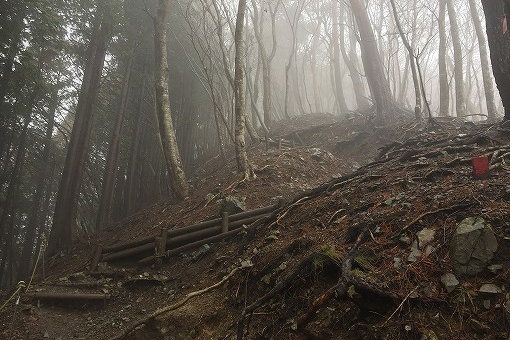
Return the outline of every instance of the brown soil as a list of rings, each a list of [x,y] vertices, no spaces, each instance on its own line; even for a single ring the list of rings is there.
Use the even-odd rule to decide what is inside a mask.
[[[510,134],[504,126],[474,126],[450,123],[422,128],[412,123],[389,127],[367,128],[362,120],[338,121],[332,116],[304,117],[276,126],[273,133],[290,139],[296,130],[305,145],[283,150],[265,148],[264,143],[250,146],[250,159],[257,169],[257,179],[240,183],[233,160],[212,159],[196,172],[192,182],[193,192],[188,200],[175,205],[171,200],[160,202],[88,238],[80,238],[72,249],[44,262],[45,278],[38,274],[31,292],[103,293],[111,295],[110,300],[97,302],[70,302],[36,301],[23,298],[18,306],[10,302],[0,313],[0,337],[7,339],[111,339],[159,308],[177,303],[188,294],[214,285],[235,268],[250,263],[251,267],[241,269],[221,286],[189,300],[183,306],[151,319],[125,337],[129,339],[236,339],[243,310],[256,301],[262,301],[244,320],[243,339],[509,339],[510,317],[504,309],[507,291],[488,297],[477,292],[483,283],[492,283],[506,289],[510,278],[510,207],[505,194],[510,172],[504,163],[486,179],[474,180],[468,162],[472,157],[507,148]],[[163,227],[180,227],[219,216],[219,199],[229,195],[246,197],[247,209],[270,205],[282,197],[287,203],[264,224],[225,241],[209,245],[210,249],[202,253],[193,250],[151,266],[141,267],[136,264],[140,257],[100,265],[100,270],[108,274],[99,277],[86,275],[97,243],[106,246],[157,233]],[[441,275],[452,270],[449,254],[450,240],[458,222],[465,218],[479,216],[490,223],[496,235],[499,246],[493,263],[503,265],[495,274],[488,271],[474,277],[459,277],[460,286],[448,295],[440,281]],[[430,253],[408,263],[411,246],[401,240],[400,231],[413,242],[417,232],[426,227],[436,232]],[[352,261],[351,279],[345,291],[337,287],[348,259]],[[76,284],[90,283],[91,287]]]

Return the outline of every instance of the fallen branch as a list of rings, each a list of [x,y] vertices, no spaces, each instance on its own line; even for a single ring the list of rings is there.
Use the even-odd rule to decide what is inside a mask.
[[[200,296],[210,291],[219,287],[229,280],[230,278],[240,270],[250,267],[249,265],[243,265],[232,270],[228,275],[224,276],[222,280],[213,285],[203,289],[189,293],[182,299],[176,303],[166,306],[157,310],[148,316],[140,320],[126,328],[123,332],[115,336],[110,338],[109,340],[118,340],[126,338],[129,334],[139,327],[146,324],[160,315],[165,313],[179,308],[186,304],[191,298],[195,297]]]

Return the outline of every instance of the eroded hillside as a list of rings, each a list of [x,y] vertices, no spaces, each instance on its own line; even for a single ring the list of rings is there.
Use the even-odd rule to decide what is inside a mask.
[[[508,159],[510,128],[504,125],[478,126],[444,122],[423,127],[411,123],[382,128],[365,128],[364,122],[338,121],[326,115],[318,126],[310,126],[311,117],[283,124],[275,133],[286,140],[256,143],[250,149],[250,159],[256,168],[257,179],[242,182],[236,177],[234,160],[212,159],[198,170],[192,183],[193,195],[180,204],[164,201],[140,212],[96,235],[79,239],[72,249],[44,262],[31,287],[18,306],[9,301],[1,312],[1,334],[7,339],[372,339],[509,339],[510,302],[507,290],[510,277],[510,196]],[[234,236],[195,247],[172,256],[140,261],[154,255],[154,248],[109,262],[102,256],[96,269],[92,268],[98,244],[107,249],[161,233],[161,229],[172,231],[202,221],[218,218],[226,196],[244,200],[246,210],[275,205],[275,210],[238,229]],[[491,170],[489,176],[479,179],[472,178],[471,158],[489,155]],[[96,294],[96,300],[84,300],[78,295]],[[53,298],[41,298],[52,293]]]

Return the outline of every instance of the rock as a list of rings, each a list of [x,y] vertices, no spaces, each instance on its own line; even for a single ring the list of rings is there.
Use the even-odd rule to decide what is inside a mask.
[[[421,257],[422,253],[420,249],[418,247],[418,242],[416,241],[414,241],[411,248],[411,252],[407,260],[412,263],[417,261],[418,258]]]
[[[459,284],[459,282],[453,273],[446,273],[441,276],[441,281],[443,284],[447,292],[447,293],[451,293]]]
[[[510,186],[506,186],[504,190],[504,192],[502,198],[504,200],[508,202],[510,202]]]
[[[425,228],[424,228],[416,234],[416,235],[418,239],[418,248],[422,250],[423,249],[434,239],[436,231],[431,229]]]
[[[194,262],[195,261],[199,259],[204,255],[208,253],[211,249],[211,248],[208,244],[204,244],[206,245],[203,245],[196,251],[192,253],[191,254],[191,258]]]
[[[500,264],[496,264],[488,266],[489,271],[493,273],[494,274],[499,274],[497,273],[503,269],[503,266]]]
[[[330,152],[317,148],[312,148],[307,151],[311,154],[311,158],[316,161],[318,162],[328,160],[334,159],[334,157]]]
[[[411,245],[412,241],[410,237],[406,235],[402,235],[399,240],[405,245]]]
[[[439,340],[438,336],[436,335],[434,331],[430,330],[424,330],[422,335],[421,340]]]
[[[501,288],[496,285],[492,284],[485,284],[480,287],[479,292],[485,294],[500,294],[503,292]]]
[[[274,235],[275,234],[272,234],[268,235],[265,239],[265,241],[274,241],[278,240],[278,236]]]
[[[510,294],[507,294],[507,299],[505,303],[503,304],[503,308],[505,312],[508,322],[510,322]]]
[[[242,212],[246,210],[245,197],[226,196],[223,200],[222,199],[223,203],[222,212],[226,212],[230,215]]]
[[[480,273],[487,267],[498,247],[497,241],[493,231],[490,225],[486,224],[483,218],[479,217],[475,218],[470,217],[465,219],[459,223],[451,241],[450,250],[450,256],[452,260],[454,268],[454,272],[458,275],[467,275],[472,276]]]

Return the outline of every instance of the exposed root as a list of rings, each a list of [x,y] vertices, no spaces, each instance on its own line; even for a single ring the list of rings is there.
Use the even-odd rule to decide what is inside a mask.
[[[266,294],[245,308],[242,313],[240,319],[238,323],[237,336],[237,340],[241,340],[244,338],[245,324],[246,318],[252,314],[254,310],[255,310],[267,302],[276,295],[282,291],[286,288],[291,285],[292,281],[296,278],[303,269],[311,265],[313,262],[320,254],[314,252],[306,257],[300,261],[291,273],[289,273],[285,279],[280,282],[272,289]]]
[[[132,332],[139,327],[146,324],[151,321],[158,316],[165,313],[179,308],[186,304],[190,299],[195,297],[200,296],[210,291],[219,287],[229,280],[230,278],[240,270],[248,268],[248,266],[242,266],[234,269],[220,281],[213,285],[203,289],[189,293],[182,299],[176,303],[160,308],[148,316],[140,320],[126,328],[123,332],[109,339],[110,340],[119,340],[124,339]]]

